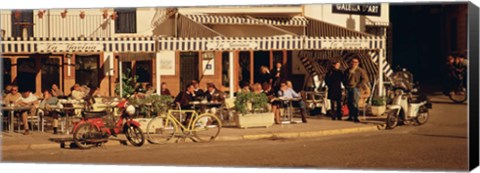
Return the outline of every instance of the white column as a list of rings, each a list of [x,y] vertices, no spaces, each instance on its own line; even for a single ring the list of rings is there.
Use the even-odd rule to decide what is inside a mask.
[[[160,65],[160,57],[161,57],[160,53],[157,52],[156,55],[155,60],[156,74],[155,78],[156,76],[156,90],[158,95],[161,95],[161,82]]]
[[[384,54],[384,50],[382,49],[378,51],[379,58],[378,59],[378,77],[378,96],[382,96],[384,95],[383,90],[383,72],[384,74],[383,67],[383,60],[385,59]]]
[[[229,94],[230,98],[233,98],[234,96],[234,52],[232,51],[230,52],[229,53],[229,90],[230,90]]]
[[[119,67],[118,65],[119,69],[118,73],[119,75],[119,82],[120,92],[119,94],[122,99],[123,95],[123,75],[122,64],[122,60],[121,62],[119,57]]]

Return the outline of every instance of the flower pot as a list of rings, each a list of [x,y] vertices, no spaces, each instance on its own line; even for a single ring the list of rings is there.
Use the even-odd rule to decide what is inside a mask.
[[[241,128],[260,127],[269,127],[273,125],[274,121],[274,114],[271,112],[268,112],[264,113],[250,113],[241,115],[237,114],[236,117],[236,122],[238,127]]]
[[[386,106],[384,105],[382,106],[371,106],[371,109],[372,115],[377,116],[379,116],[383,114],[386,110]]]

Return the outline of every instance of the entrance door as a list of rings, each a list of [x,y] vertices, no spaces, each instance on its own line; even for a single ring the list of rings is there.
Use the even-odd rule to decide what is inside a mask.
[[[6,85],[10,85],[11,83],[11,59],[9,58],[1,58],[2,64],[0,64],[0,68],[3,67],[3,89]]]
[[[267,67],[269,70],[270,62],[270,53],[267,51],[257,51],[255,52],[254,53],[254,70],[253,68],[254,74],[254,82],[256,83],[260,81],[260,77],[261,71],[260,67],[263,66]]]
[[[180,89],[181,91],[185,90],[187,85],[193,80],[198,80],[199,74],[199,64],[198,59],[199,55],[198,52],[183,52],[181,53],[180,54]]]
[[[250,83],[250,77],[251,69],[250,64],[253,62],[250,62],[250,52],[244,51],[240,52],[239,51],[239,56],[238,61],[241,72],[237,75],[239,75],[238,78],[239,83],[243,81],[246,82]]]
[[[86,85],[92,88],[97,87],[99,87],[99,74],[100,76],[99,67],[99,55],[76,55],[75,60],[75,78],[76,82],[80,85]]]

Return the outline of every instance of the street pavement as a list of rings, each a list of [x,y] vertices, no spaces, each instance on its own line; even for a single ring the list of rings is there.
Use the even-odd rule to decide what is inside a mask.
[[[103,164],[167,165],[192,166],[260,167],[302,168],[313,169],[391,169],[459,171],[466,171],[468,160],[467,108],[466,104],[452,104],[447,97],[439,95],[432,95],[433,107],[430,113],[431,116],[427,124],[420,126],[407,125],[398,127],[392,130],[376,130],[376,124],[372,123],[359,124],[348,122],[332,121],[328,119],[316,118],[310,118],[308,124],[278,125],[267,128],[243,129],[235,129],[223,128],[221,134],[224,139],[209,143],[200,143],[184,142],[161,145],[155,145],[147,144],[139,148],[130,146],[112,145],[85,150],[50,148],[40,149],[31,148],[20,152],[16,149],[3,149],[2,162],[78,163]],[[4,136],[4,145],[13,143],[13,137]],[[340,129],[370,128],[364,131],[342,130]],[[316,134],[308,137],[300,135],[308,132]],[[245,138],[245,135],[257,135],[258,138]],[[336,133],[320,133],[320,131],[330,131]],[[229,139],[225,136],[236,136]],[[289,134],[284,136],[278,134]]]

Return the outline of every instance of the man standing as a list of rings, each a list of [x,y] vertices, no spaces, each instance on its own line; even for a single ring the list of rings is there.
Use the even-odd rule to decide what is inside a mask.
[[[283,67],[282,68],[282,63],[278,62],[277,61],[275,68],[272,69],[271,72],[272,87],[274,91],[278,91],[280,88],[280,83],[284,81],[281,80],[285,80],[285,71]]]
[[[368,81],[369,80],[365,70],[360,67],[359,66],[359,59],[355,57],[355,58],[351,59],[350,63],[350,67],[344,71],[344,80],[343,82],[346,89],[347,97],[347,104],[349,111],[349,116],[347,120],[348,121],[360,122],[358,118],[358,103],[360,95],[360,89],[365,89],[366,85]]]

